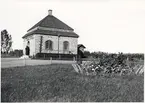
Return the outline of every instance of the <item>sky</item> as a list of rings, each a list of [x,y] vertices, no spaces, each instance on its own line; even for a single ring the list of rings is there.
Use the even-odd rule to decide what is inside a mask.
[[[48,15],[48,10],[51,9],[53,10],[52,14],[59,19],[74,29],[74,32],[79,35],[78,43],[86,45],[86,50],[92,51],[99,51],[117,53],[117,52],[132,53],[144,53],[144,48],[145,20],[145,0],[0,0],[0,31],[6,29],[12,36],[13,44],[12,49],[23,49],[23,41],[22,36],[24,36],[30,28],[46,16]]]

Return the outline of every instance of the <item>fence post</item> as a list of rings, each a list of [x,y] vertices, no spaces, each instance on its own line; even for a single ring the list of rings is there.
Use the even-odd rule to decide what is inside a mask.
[[[50,64],[52,64],[52,57],[50,57]]]
[[[73,57],[73,61],[75,61],[75,57]]]
[[[26,58],[24,56],[24,66],[26,66]]]

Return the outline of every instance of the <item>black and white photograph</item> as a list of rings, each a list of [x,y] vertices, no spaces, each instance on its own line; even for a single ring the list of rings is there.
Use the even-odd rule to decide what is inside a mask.
[[[0,14],[1,52],[1,102],[75,102],[144,102],[144,61],[145,17],[145,0],[0,0]]]

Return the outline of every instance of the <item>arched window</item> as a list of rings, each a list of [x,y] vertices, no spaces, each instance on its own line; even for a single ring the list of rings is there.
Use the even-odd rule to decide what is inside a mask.
[[[68,41],[64,41],[63,44],[63,49],[64,51],[68,51],[69,49],[69,42]]]
[[[51,40],[47,40],[45,43],[45,49],[53,50],[53,42]]]

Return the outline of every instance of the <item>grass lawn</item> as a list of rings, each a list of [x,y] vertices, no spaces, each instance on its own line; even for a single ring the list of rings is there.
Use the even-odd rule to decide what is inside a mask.
[[[103,77],[99,76],[95,77],[89,76],[84,76],[76,73],[73,69],[71,65],[57,64],[52,64],[54,65],[36,66],[19,67],[7,68],[2,68],[1,71],[1,101],[4,102],[143,102],[143,95],[144,91],[143,84],[144,86],[143,76],[133,76],[116,77],[118,76],[112,77]]]

